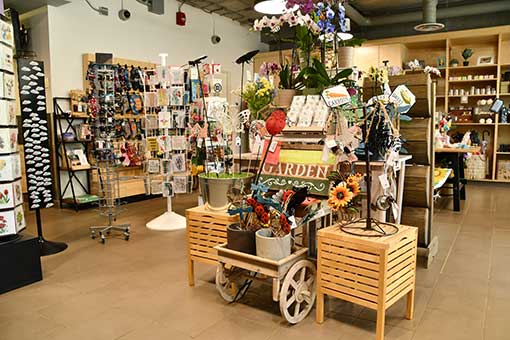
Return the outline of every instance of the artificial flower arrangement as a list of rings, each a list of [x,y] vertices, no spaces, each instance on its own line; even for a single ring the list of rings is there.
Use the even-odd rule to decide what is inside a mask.
[[[336,171],[332,171],[328,177],[332,182],[332,186],[329,193],[328,204],[332,211],[338,213],[339,217],[342,222],[349,222],[358,217],[361,205],[361,188],[365,177],[359,173],[354,174],[347,172],[348,173],[343,173]]]
[[[256,120],[261,119],[261,111],[271,103],[275,95],[275,88],[268,79],[264,77],[260,77],[255,80],[246,83],[242,92],[242,98],[247,104],[251,114],[252,119]]]

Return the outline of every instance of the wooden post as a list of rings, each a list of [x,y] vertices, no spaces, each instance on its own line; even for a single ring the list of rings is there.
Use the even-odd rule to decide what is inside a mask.
[[[406,315],[406,319],[411,320],[413,319],[414,315],[414,302],[415,292],[415,288],[412,289],[412,290],[407,293],[407,304]]]
[[[324,294],[322,288],[321,279],[321,275],[322,267],[320,259],[322,252],[322,241],[321,237],[318,237],[317,266],[317,274],[316,281],[317,293],[316,297],[317,301],[316,308],[316,322],[320,324],[324,323]]]
[[[386,303],[386,292],[387,264],[388,256],[387,251],[383,249],[380,253],[379,272],[380,270],[379,283],[379,290],[377,308],[377,313],[376,336],[376,340],[384,340],[385,319]]]

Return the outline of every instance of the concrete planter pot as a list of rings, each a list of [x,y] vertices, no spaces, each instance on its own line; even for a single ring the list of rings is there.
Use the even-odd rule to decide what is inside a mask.
[[[352,46],[346,46],[342,47],[339,47],[337,53],[337,58],[338,68],[352,68],[353,66],[354,52],[354,47]]]
[[[256,235],[256,254],[261,257],[277,261],[283,259],[291,254],[291,247],[292,241],[290,233],[283,237],[273,237],[271,231],[266,228],[257,231],[255,235]]]

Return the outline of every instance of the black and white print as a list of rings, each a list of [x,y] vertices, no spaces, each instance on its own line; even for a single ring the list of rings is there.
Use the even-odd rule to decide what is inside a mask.
[[[24,145],[25,161],[27,177],[27,187],[29,199],[29,209],[47,208],[53,206],[53,194],[52,189],[53,185],[51,173],[49,133],[48,126],[47,117],[44,68],[43,62],[24,59],[18,59],[18,72],[20,96],[20,105],[22,117],[22,130],[25,143]]]

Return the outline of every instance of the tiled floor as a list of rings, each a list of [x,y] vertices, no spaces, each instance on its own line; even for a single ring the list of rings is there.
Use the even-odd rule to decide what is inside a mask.
[[[334,299],[327,299],[327,319],[323,325],[316,325],[313,313],[299,325],[290,326],[281,320],[277,304],[271,301],[271,290],[265,286],[254,286],[238,304],[227,304],[221,299],[213,283],[214,267],[196,264],[197,284],[193,289],[187,286],[185,232],[154,232],[145,228],[144,223],[163,212],[165,204],[162,198],[128,205],[119,222],[129,221],[134,226],[130,242],[119,239],[108,240],[105,246],[89,238],[87,227],[102,221],[93,210],[78,212],[54,209],[43,212],[46,236],[69,243],[69,249],[61,254],[43,258],[44,281],[0,296],[0,340],[46,339],[65,340],[203,339],[212,340],[247,339],[265,340],[286,339],[300,340],[319,339],[375,339],[375,312]],[[461,213],[453,213],[448,209],[436,210],[435,227],[440,237],[440,253],[430,269],[418,268],[415,317],[412,321],[404,320],[405,302],[401,301],[387,311],[386,339],[441,340],[484,340],[510,339],[510,213],[509,186],[469,184],[468,197]],[[196,202],[196,197],[190,196],[176,199],[177,210],[181,213]],[[29,215],[30,226],[34,226],[34,215]]]

